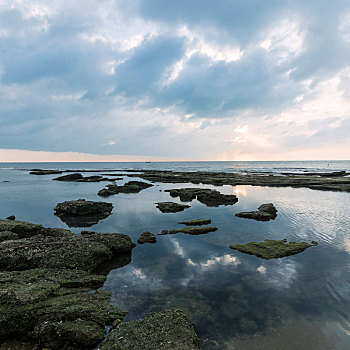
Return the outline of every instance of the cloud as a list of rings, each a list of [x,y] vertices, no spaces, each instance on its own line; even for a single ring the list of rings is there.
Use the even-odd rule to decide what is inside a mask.
[[[348,144],[350,77],[350,2],[341,0],[331,2],[275,0],[220,1],[216,3],[206,0],[182,1],[138,0],[131,3],[124,0],[102,0],[97,8],[94,0],[78,1],[58,0],[48,3],[43,0],[21,1],[0,1],[0,148],[55,152],[78,152],[96,154],[135,156],[141,155],[188,159],[241,159],[284,158],[308,155],[312,158],[319,157],[319,150],[328,146],[335,158],[343,145]]]

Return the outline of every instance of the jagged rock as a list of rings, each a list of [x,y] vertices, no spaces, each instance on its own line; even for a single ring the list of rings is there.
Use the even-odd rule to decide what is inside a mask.
[[[262,204],[258,209],[258,211],[246,212],[242,212],[235,214],[235,216],[243,218],[247,218],[256,220],[261,221],[265,221],[274,220],[277,216],[277,210],[272,203],[268,203],[266,204]]]
[[[54,209],[56,215],[70,227],[89,227],[97,223],[101,220],[107,217],[111,214],[113,207],[112,203],[89,201],[84,200],[86,199],[77,199],[79,200],[67,201],[58,204]]]
[[[15,220],[16,219],[14,215],[12,215],[6,218],[8,220]]]
[[[239,199],[234,195],[226,195],[219,192],[215,190],[208,189],[194,188],[183,188],[179,189],[164,190],[169,193],[172,197],[179,197],[181,201],[187,202],[196,199],[202,203],[210,207],[216,207],[222,205],[232,205],[236,203]]]
[[[181,221],[177,223],[182,224],[189,226],[195,226],[206,225],[211,224],[211,220],[209,219],[197,219],[195,220]]]
[[[187,319],[183,311],[177,309],[173,309],[148,314],[145,318],[134,322],[121,323],[108,335],[107,339],[100,347],[101,350],[128,350],[130,349],[137,350],[194,350],[199,348],[199,340],[192,326]]]
[[[305,250],[310,247],[317,245],[317,242],[313,241],[311,244],[304,242],[297,243],[293,242],[288,243],[286,239],[282,240],[266,240],[262,242],[250,242],[245,244],[239,245],[230,245],[229,247],[232,249],[240,251],[240,252],[256,256],[267,260],[277,258],[281,258],[283,257],[297,254]]]
[[[139,238],[138,241],[139,244],[150,243],[156,243],[156,236],[152,233],[148,231],[146,231],[142,233]]]
[[[196,235],[204,234],[217,231],[217,228],[215,227],[205,226],[207,227],[188,227],[176,229],[167,230],[163,230],[157,235],[175,234],[180,232],[185,234]]]
[[[98,195],[105,197],[116,194],[121,193],[138,193],[142,190],[154,186],[151,184],[139,181],[130,181],[121,186],[114,184],[110,184],[106,186],[107,187],[103,189],[98,192]]]
[[[159,203],[155,203],[157,208],[162,212],[165,213],[173,213],[182,211],[185,209],[191,207],[188,205],[184,205],[172,202],[157,202]]]

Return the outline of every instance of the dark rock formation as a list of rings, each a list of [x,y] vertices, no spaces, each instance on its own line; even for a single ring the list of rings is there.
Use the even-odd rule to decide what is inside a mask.
[[[268,203],[266,204],[262,204],[258,209],[258,211],[246,212],[242,212],[235,214],[235,216],[243,218],[247,218],[256,220],[261,221],[265,221],[274,220],[277,216],[277,210],[272,203]]]
[[[35,169],[34,169],[28,174],[37,175],[45,175],[58,174],[62,174],[63,172],[64,171],[52,170]]]
[[[139,238],[138,241],[139,244],[150,243],[156,243],[156,236],[152,233],[148,231],[146,231],[142,233]]]
[[[108,336],[106,341],[100,347],[101,350],[160,350],[194,350],[199,348],[199,340],[192,326],[187,319],[184,313],[181,310],[173,309],[160,312],[151,313],[143,319],[134,322],[120,323]]]
[[[165,213],[173,213],[182,211],[185,209],[191,207],[188,205],[184,205],[172,202],[157,202],[159,203],[155,203],[157,208],[162,212]]]
[[[15,216],[13,215],[10,216],[5,219],[10,220],[15,220]]]
[[[239,245],[230,245],[230,248],[241,252],[259,257],[267,260],[277,258],[281,258],[283,257],[297,254],[305,250],[310,247],[317,245],[317,242],[312,242],[311,244],[304,242],[297,243],[293,242],[288,243],[286,239],[282,240],[266,240],[262,242],[250,242],[245,244]]]
[[[67,201],[58,204],[54,209],[56,215],[70,227],[89,227],[97,223],[101,220],[107,217],[111,214],[113,207],[112,203],[89,201],[84,200],[86,199],[77,199],[79,200]]]
[[[217,230],[217,228],[215,227],[205,226],[207,227],[190,227],[175,229],[167,230],[163,230],[157,235],[175,234],[180,232],[183,233],[192,235],[196,235],[205,234],[211,232],[213,232]]]
[[[107,185],[106,188],[103,189],[98,192],[98,195],[105,197],[116,194],[121,193],[138,193],[142,190],[154,186],[151,184],[139,181],[130,181],[121,186],[114,184]]]
[[[3,240],[0,244],[0,339],[20,337],[45,347],[56,349],[92,349],[103,340],[106,325],[118,325],[126,314],[110,304],[110,293],[105,291],[89,292],[93,288],[102,287],[106,276],[93,273],[104,263],[104,274],[108,273],[107,264],[112,258],[121,257],[128,263],[124,256],[130,254],[134,246],[129,237],[122,234],[99,234],[91,232],[79,236],[67,230],[47,228],[39,225],[16,221],[0,220],[0,237],[8,236],[9,240]]]
[[[222,194],[216,190],[196,188],[183,188],[179,189],[164,190],[169,193],[172,197],[179,197],[181,201],[187,202],[197,198],[197,200],[206,205],[210,207],[216,207],[220,205],[232,205],[236,203],[239,199],[234,195],[228,195]]]
[[[183,224],[189,226],[195,226],[206,225],[211,224],[211,220],[209,219],[197,219],[195,220],[191,220],[178,222],[179,224]]]
[[[58,181],[75,181],[79,180],[83,178],[82,174],[78,173],[72,173],[74,174],[70,174],[58,177],[53,179],[53,180]]]

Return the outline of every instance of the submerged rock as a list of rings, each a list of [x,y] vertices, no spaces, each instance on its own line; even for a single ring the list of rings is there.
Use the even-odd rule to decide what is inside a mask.
[[[175,309],[158,312],[154,312],[149,314],[143,319],[134,322],[120,323],[108,336],[106,341],[100,347],[101,350],[158,350],[193,350],[199,348],[199,340],[192,326],[187,319],[182,310]]]
[[[197,219],[195,220],[181,221],[177,223],[182,224],[189,226],[195,226],[206,225],[211,224],[211,220],[209,219]]]
[[[173,213],[182,211],[185,209],[191,207],[188,205],[184,205],[172,202],[157,202],[159,203],[155,203],[157,208],[162,212],[165,213]]]
[[[139,244],[150,243],[156,243],[156,236],[152,233],[148,231],[146,231],[142,233],[139,238],[138,241]]]
[[[268,203],[266,204],[262,204],[258,209],[258,211],[246,212],[242,212],[235,214],[235,216],[243,218],[247,218],[256,220],[261,221],[265,221],[274,220],[277,216],[277,210],[272,203]]]
[[[266,240],[262,242],[250,242],[245,244],[239,245],[230,245],[229,247],[232,249],[240,251],[240,252],[256,256],[267,260],[277,258],[281,258],[283,257],[297,254],[305,250],[310,247],[317,245],[317,242],[313,241],[311,244],[304,242],[297,243],[295,242],[290,242],[288,243],[286,239],[282,240]]]
[[[114,184],[107,185],[106,188],[103,189],[98,192],[98,195],[101,196],[105,197],[116,194],[121,193],[138,193],[142,190],[153,186],[154,185],[145,182],[137,181],[130,181],[121,186]]]
[[[234,195],[226,195],[219,192],[215,190],[208,189],[194,188],[183,188],[179,189],[164,190],[169,193],[172,197],[179,197],[181,201],[187,202],[196,199],[203,204],[207,205],[209,207],[216,207],[222,205],[232,205],[236,203],[239,199]]]
[[[176,229],[166,230],[162,230],[162,232],[158,234],[161,235],[172,234],[181,233],[179,232],[187,234],[196,235],[205,234],[210,232],[214,232],[218,229],[216,227],[212,227],[208,226],[206,227],[189,227]]]
[[[113,204],[104,202],[87,201],[84,199],[77,199],[79,200],[67,201],[58,204],[54,209],[56,215],[70,227],[89,227],[95,224],[99,221],[108,217],[111,213],[113,208]]]

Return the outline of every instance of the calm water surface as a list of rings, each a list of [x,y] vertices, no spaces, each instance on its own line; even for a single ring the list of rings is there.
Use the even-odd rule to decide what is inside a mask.
[[[142,231],[148,230],[156,233],[162,230],[179,227],[178,221],[200,218],[209,218],[219,231],[199,236],[179,234],[158,237],[155,245],[138,245],[133,251],[131,264],[110,272],[104,288],[113,291],[112,302],[128,312],[127,320],[133,320],[142,317],[149,312],[171,307],[183,308],[202,339],[202,349],[350,349],[350,193],[325,192],[306,189],[256,187],[246,186],[196,186],[206,188],[214,188],[226,194],[235,193],[240,200],[235,205],[210,208],[196,201],[190,202],[191,208],[179,213],[161,213],[153,203],[160,201],[180,201],[169,196],[163,189],[195,186],[189,184],[154,184],[156,185],[137,194],[121,194],[103,199],[114,204],[113,215],[89,228],[98,232],[120,232],[128,234],[135,242]],[[58,202],[80,198],[91,200],[102,200],[96,194],[106,183],[67,183],[51,181],[56,175],[34,176],[18,168],[122,169],[160,167],[157,163],[75,164],[44,165],[40,164],[0,165],[0,181],[6,180],[10,182],[0,184],[0,218],[14,214],[18,219],[58,227],[67,227],[59,218],[53,215],[53,209]],[[320,244],[294,256],[267,261],[228,249],[229,244],[284,238],[295,241],[317,240]],[[235,217],[235,213],[245,210],[255,210],[261,203],[273,202],[278,210],[276,221],[260,222]],[[314,162],[305,166],[281,162],[275,168],[291,169],[304,168],[308,171],[330,168],[340,170],[348,170],[350,162],[333,164]],[[231,162],[209,165],[210,170],[219,171],[230,167],[238,171],[250,169],[272,169],[271,162],[263,167],[260,162],[239,167]],[[186,163],[168,164],[166,168],[186,168]],[[205,164],[191,164],[187,166],[192,170],[196,167],[200,170],[205,170]],[[116,183],[121,184],[131,179],[124,176],[124,180]],[[82,228],[71,228],[74,232],[79,233]]]

